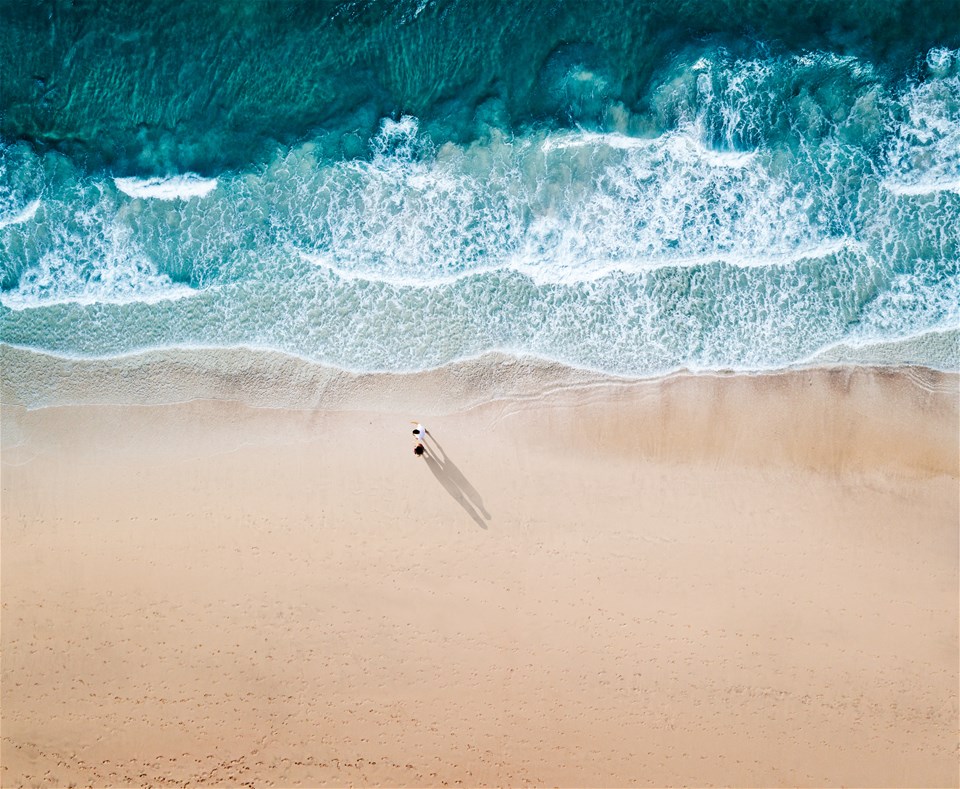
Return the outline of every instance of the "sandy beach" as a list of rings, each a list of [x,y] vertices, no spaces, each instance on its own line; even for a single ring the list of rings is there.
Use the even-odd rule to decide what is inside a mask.
[[[457,371],[375,379],[301,407],[265,408],[226,399],[144,404],[89,402],[30,409],[10,386],[15,355],[7,355],[2,443],[2,785],[461,786],[957,786],[958,779],[958,376],[921,369],[830,368],[763,375],[686,375],[633,383],[575,374],[502,391],[472,389],[482,403],[442,399]],[[413,457],[409,420],[421,419],[431,432],[426,459]],[[88,374],[75,391],[95,391]]]
[[[957,0],[886,2],[467,0],[16,0],[0,3],[0,787],[78,787],[596,787],[960,787],[960,15]],[[415,455],[414,424],[429,429],[424,456]]]

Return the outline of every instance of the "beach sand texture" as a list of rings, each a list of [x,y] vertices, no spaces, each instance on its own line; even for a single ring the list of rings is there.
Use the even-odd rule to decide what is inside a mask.
[[[413,413],[393,389],[380,407],[269,409],[216,400],[160,405],[74,405],[29,410],[7,400],[2,413],[2,786],[135,785],[360,786],[520,785],[957,786],[958,777],[958,376],[928,371],[836,368],[763,375],[681,376],[646,382],[589,381],[467,408]],[[414,458],[408,420],[420,418],[431,432],[427,459]],[[408,392],[431,387],[429,373],[410,377]]]

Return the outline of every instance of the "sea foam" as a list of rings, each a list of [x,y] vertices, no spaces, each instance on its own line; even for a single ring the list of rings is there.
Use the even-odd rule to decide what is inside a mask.
[[[204,178],[191,174],[160,177],[143,179],[118,177],[113,179],[116,187],[122,192],[132,197],[139,198],[166,200],[187,200],[197,197],[204,197],[211,193],[216,188],[218,183],[216,178]]]
[[[883,180],[883,187],[892,192],[902,195],[916,196],[941,192],[951,192],[960,193],[960,178],[943,182],[929,181],[909,182],[905,183],[895,178]]]
[[[10,225],[20,224],[28,222],[33,219],[41,203],[41,199],[34,199],[28,203],[25,207],[18,211],[4,216],[0,215],[0,228]]]
[[[0,227],[0,264],[4,265],[0,317],[3,340],[27,347],[96,356],[167,346],[257,346],[352,370],[416,370],[497,350],[623,375],[654,375],[681,368],[758,370],[798,364],[828,347],[852,349],[960,326],[960,202],[953,137],[957,128],[953,59],[934,57],[935,75],[891,88],[857,58],[822,53],[744,58],[702,47],[681,56],[650,88],[650,110],[641,116],[618,105],[611,128],[489,128],[475,138],[454,142],[411,115],[383,119],[362,155],[342,156],[325,136],[303,141],[246,170],[142,180],[92,173],[51,152],[25,186],[20,163],[10,170],[10,216],[41,194],[43,203],[30,219]]]

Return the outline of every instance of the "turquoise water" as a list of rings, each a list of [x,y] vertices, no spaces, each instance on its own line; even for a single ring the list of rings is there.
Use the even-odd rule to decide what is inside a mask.
[[[804,362],[826,348],[893,342],[960,326],[960,2],[847,4],[683,3],[463,2],[2,3],[0,5],[0,336],[4,342],[66,355],[110,356],[148,348],[240,345],[270,348],[353,370],[420,370],[496,348],[624,375],[651,375],[675,369],[766,369]]]

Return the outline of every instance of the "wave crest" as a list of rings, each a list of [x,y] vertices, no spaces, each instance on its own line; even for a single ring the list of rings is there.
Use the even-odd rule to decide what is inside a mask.
[[[113,178],[115,185],[123,193],[134,198],[168,200],[186,200],[205,197],[215,190],[218,183],[216,178],[202,178],[196,175],[189,174],[144,179],[124,177]]]

